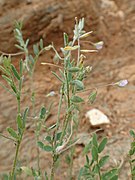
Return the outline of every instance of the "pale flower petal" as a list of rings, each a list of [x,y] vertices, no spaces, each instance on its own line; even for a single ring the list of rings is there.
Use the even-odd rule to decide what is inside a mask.
[[[118,82],[118,86],[121,87],[123,87],[127,85],[128,84],[128,80],[122,80]]]
[[[95,43],[94,44],[97,50],[99,50],[103,48],[104,42],[102,41]]]

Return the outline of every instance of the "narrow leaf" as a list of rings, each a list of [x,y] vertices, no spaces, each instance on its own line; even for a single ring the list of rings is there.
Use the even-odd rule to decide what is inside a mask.
[[[98,159],[98,151],[96,147],[94,145],[92,148],[92,152],[91,150],[93,160],[97,161]]]
[[[46,145],[45,147],[44,145],[44,149],[46,152],[50,152],[54,149],[50,146]]]
[[[13,85],[11,85],[11,87],[15,94],[17,94],[17,90],[15,86]]]
[[[98,174],[99,172],[99,167],[98,164],[94,165],[93,169],[92,170],[92,171],[94,174]]]
[[[103,174],[102,177],[103,180],[109,180],[118,174],[118,169],[115,168]]]
[[[88,98],[89,101],[92,105],[94,103],[97,95],[97,91],[95,91],[91,93]]]
[[[20,76],[15,67],[13,67],[15,66],[11,64],[11,68],[14,75],[18,81],[20,80]]]
[[[10,57],[5,57],[4,55],[3,60],[3,64],[6,69],[10,69],[11,65],[11,61]]]
[[[77,96],[72,96],[71,99],[71,101],[75,103],[80,103],[85,101],[81,98],[82,97]]]
[[[86,145],[85,146],[83,150],[83,154],[85,155],[86,154],[91,150],[92,146],[92,141],[91,141]]]
[[[83,90],[84,89],[84,85],[82,81],[78,80],[74,80],[70,83],[77,86],[76,87],[79,89],[77,90]]]
[[[50,130],[51,130],[55,128],[56,126],[56,124],[55,124],[51,126],[47,129]]]
[[[39,119],[44,119],[46,114],[46,110],[44,106],[43,106],[40,111],[39,117],[41,118]]]
[[[12,84],[12,80],[6,76],[4,75],[1,76],[10,84]]]
[[[40,40],[39,44],[41,49],[43,49],[43,39],[40,39]]]
[[[86,160],[88,166],[89,164],[89,159],[88,155],[86,155]]]
[[[56,73],[52,71],[52,74],[59,80],[63,83],[63,81]]]
[[[17,118],[17,122],[18,128],[22,129],[23,128],[23,124],[21,114],[18,114]]]
[[[135,132],[132,130],[129,131],[129,132],[132,137],[135,138]]]
[[[64,46],[67,46],[68,44],[68,36],[65,32],[64,34]]]
[[[33,45],[33,50],[35,55],[38,55],[39,51],[38,45]]]
[[[67,46],[63,49],[66,51],[70,51],[75,50],[79,48],[79,46],[72,46],[74,47],[70,46]]]
[[[92,142],[95,147],[98,148],[98,144],[97,137],[96,133],[93,134]]]
[[[53,150],[51,146],[45,145],[40,141],[37,142],[39,143],[37,143],[40,148],[45,151],[49,152]]]
[[[56,136],[56,139],[57,141],[60,140],[60,139],[62,132],[58,132]]]
[[[44,149],[44,144],[40,141],[39,140],[37,144],[39,148],[40,147],[43,151]]]
[[[18,139],[18,136],[16,132],[14,132],[16,131],[11,128],[9,126],[7,129],[8,132],[13,138]]]
[[[27,47],[29,42],[29,39],[27,39],[25,45],[25,47]]]
[[[0,70],[5,74],[9,76],[10,76],[10,73],[7,69],[3,68],[0,64]]]
[[[109,158],[109,156],[107,155],[105,156],[104,156],[100,159],[99,164],[100,168],[104,166],[108,160]]]
[[[80,39],[84,38],[89,36],[93,31],[89,31],[91,32],[84,33],[84,34],[80,36]]]
[[[80,70],[80,68],[76,67],[72,67],[67,70],[72,73],[79,72]]]
[[[52,141],[51,136],[47,136],[46,135],[45,140],[50,143]]]
[[[107,143],[107,138],[104,138],[99,145],[98,150],[99,153],[101,153],[104,149]]]
[[[15,44],[15,48],[16,47],[21,50],[24,51],[24,48],[17,44]]]
[[[23,124],[25,128],[25,126],[27,117],[29,109],[28,107],[27,107],[24,112],[23,115]]]
[[[114,176],[109,180],[118,180],[118,175],[114,175],[116,176]]]
[[[21,58],[20,63],[20,78],[22,76],[23,70],[23,60]]]

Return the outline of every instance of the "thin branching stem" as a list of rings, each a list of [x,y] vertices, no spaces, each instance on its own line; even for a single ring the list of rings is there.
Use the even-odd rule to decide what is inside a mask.
[[[110,83],[112,84],[101,85],[94,87],[93,87],[76,92],[79,93],[77,94],[81,93],[95,89],[97,91],[98,88],[102,88],[110,86],[114,86],[114,83]]]
[[[24,131],[21,133],[21,135],[18,141],[17,142],[16,147],[16,151],[14,160],[13,167],[11,173],[11,180],[13,180],[15,175],[15,170],[17,162],[19,150],[23,135]],[[17,98],[18,106],[18,114],[20,114],[20,97]]]
[[[0,132],[0,136],[7,139],[12,141],[16,143],[17,142],[13,139],[9,137],[4,135],[1,133]]]
[[[0,86],[4,88],[6,91],[15,96],[16,95],[12,92],[4,85],[0,82]]]
[[[62,68],[62,66],[57,65],[50,63],[45,63],[43,62],[40,64],[45,65],[52,66],[60,68]]]
[[[78,36],[78,54],[77,63],[77,67],[79,65],[80,57],[80,40]]]
[[[24,54],[24,52],[12,53],[6,53],[2,51],[0,51],[1,56],[2,55],[9,56],[18,56]]]
[[[60,123],[60,115],[62,103],[63,96],[64,90],[64,85],[63,83],[61,90],[63,92],[60,93],[60,97],[58,109],[57,117],[56,128],[56,133],[58,131]]]
[[[14,180],[15,172],[15,170],[17,162],[18,154],[21,141],[18,141],[16,147],[15,160],[14,158],[13,168],[11,174],[11,180]]]
[[[63,126],[62,133],[60,141],[62,143],[63,138],[65,134],[65,130],[66,131],[70,116],[71,112],[67,111],[66,115],[65,116],[64,125]],[[70,92],[69,88],[69,84],[68,79],[67,70],[65,70],[66,85],[66,87],[67,95],[66,93],[67,97],[67,110],[69,110],[70,106],[70,94],[69,90]]]

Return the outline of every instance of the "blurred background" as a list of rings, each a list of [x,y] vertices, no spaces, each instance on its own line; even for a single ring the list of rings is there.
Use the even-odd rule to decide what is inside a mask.
[[[52,41],[58,51],[63,45],[63,32],[66,32],[72,39],[75,20],[75,17],[81,18],[85,17],[85,31],[94,31],[90,37],[92,42],[104,41],[104,46],[102,50],[95,54],[88,54],[85,62],[84,63],[93,67],[92,71],[85,81],[85,85],[89,88],[109,83],[116,82],[122,79],[128,79],[129,83],[128,86],[123,89],[112,87],[99,88],[97,99],[93,105],[84,104],[82,108],[79,135],[86,135],[97,128],[91,126],[89,120],[85,118],[85,113],[92,108],[97,108],[109,117],[111,123],[102,127],[103,131],[99,135],[101,136],[106,135],[109,139],[109,143],[106,151],[110,153],[113,157],[109,162],[113,164],[115,160],[119,162],[122,160],[122,169],[120,173],[120,179],[127,180],[129,179],[129,172],[124,170],[128,168],[126,155],[130,145],[129,130],[135,128],[135,49],[135,0],[62,0],[0,0],[0,52],[10,53],[14,53],[18,52],[14,44],[16,43],[13,32],[15,20],[23,22],[23,30],[24,39],[30,38],[29,48],[30,52],[32,49],[32,45],[40,40],[42,37],[45,45],[49,45]],[[37,65],[34,84],[36,92],[36,101],[37,113],[41,104],[48,106],[49,102],[54,101],[50,116],[48,119],[48,124],[53,124],[56,120],[56,114],[59,95],[57,94],[53,97],[45,97],[51,90],[58,92],[59,83],[51,73],[51,70],[57,71],[56,67],[42,66],[40,62],[53,62],[54,53],[50,52],[41,56]],[[0,89],[0,132],[6,133],[6,127],[8,126],[15,127],[16,109],[16,103],[11,95],[6,92],[1,86]],[[28,129],[21,147],[20,159],[22,164],[25,165],[29,164],[30,168],[36,166],[36,150],[34,138],[33,121],[28,121]],[[0,174],[6,173],[10,170],[14,156],[14,145],[10,141],[0,138]],[[75,180],[79,169],[84,162],[84,158],[81,153],[87,139],[83,139],[81,143],[77,145],[74,160],[74,168],[73,175]],[[41,152],[41,167],[49,171],[50,159],[48,153],[46,157],[45,152]],[[57,169],[57,174],[59,176],[55,179],[62,179],[66,177],[67,164],[63,161],[62,168]],[[29,99],[29,95],[27,95],[22,98],[22,103],[24,107],[28,105]],[[20,58],[23,58],[23,56],[13,58],[16,66],[17,66]],[[25,79],[26,89],[29,93],[29,82],[27,77]],[[84,98],[88,98],[89,92],[83,94]],[[61,120],[63,116],[61,113]]]

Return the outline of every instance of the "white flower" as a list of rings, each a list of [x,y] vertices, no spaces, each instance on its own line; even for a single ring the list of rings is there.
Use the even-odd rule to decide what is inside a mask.
[[[114,83],[114,85],[116,85],[120,87],[124,87],[128,84],[128,80],[124,79],[126,80],[121,80],[118,82]]]
[[[97,50],[99,50],[103,48],[104,42],[102,41],[95,43],[94,44]]]
[[[52,91],[46,95],[47,97],[51,96],[51,97],[57,94],[53,91]]]
[[[128,82],[127,80],[122,80],[118,82],[118,86],[120,87],[124,87],[125,86],[129,83]]]

